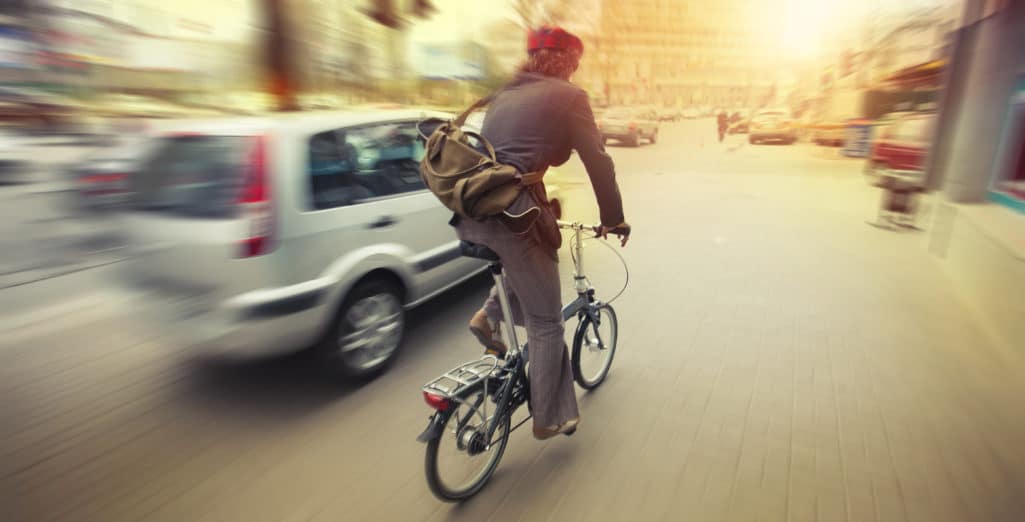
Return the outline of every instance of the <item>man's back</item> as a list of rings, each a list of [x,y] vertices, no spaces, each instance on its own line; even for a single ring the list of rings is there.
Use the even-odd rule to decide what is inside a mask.
[[[566,114],[574,109],[578,97],[587,95],[582,90],[568,82],[536,74],[525,73],[520,75],[492,100],[483,125],[482,134],[495,147],[499,162],[513,165],[525,173],[553,165],[563,164],[568,158],[572,149],[570,122]]]

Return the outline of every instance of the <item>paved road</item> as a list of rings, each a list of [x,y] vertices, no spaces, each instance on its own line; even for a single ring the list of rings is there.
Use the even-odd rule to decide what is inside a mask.
[[[575,437],[536,443],[526,430],[515,433],[497,475],[477,497],[459,507],[436,502],[423,481],[423,446],[414,441],[430,413],[419,397],[420,384],[477,352],[464,324],[487,290],[487,280],[477,280],[440,298],[434,307],[414,312],[405,350],[389,374],[359,388],[338,382],[301,357],[242,362],[219,361],[168,341],[139,318],[139,298],[108,289],[104,274],[83,276],[61,305],[7,316],[0,323],[0,394],[3,398],[0,438],[0,519],[98,521],[635,520],[1019,521],[1025,505],[1025,423],[1019,403],[1025,389],[1020,357],[991,347],[916,236],[887,233],[865,225],[876,201],[854,163],[803,145],[724,148],[714,144],[711,120],[665,126],[658,145],[613,149],[635,237],[624,252],[632,274],[629,289],[618,302],[622,340],[611,378],[596,393],[580,394],[583,422]],[[611,252],[589,247],[588,268],[597,287],[609,293],[623,283],[623,270]],[[577,188],[577,212],[589,195],[586,185]]]

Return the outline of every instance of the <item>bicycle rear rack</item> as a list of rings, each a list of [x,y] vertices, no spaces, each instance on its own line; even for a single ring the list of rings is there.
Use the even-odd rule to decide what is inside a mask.
[[[459,366],[447,372],[443,375],[427,383],[422,389],[423,391],[443,396],[447,398],[456,397],[471,387],[482,381],[492,378],[497,378],[501,370],[498,358],[489,354],[478,360],[469,362]]]

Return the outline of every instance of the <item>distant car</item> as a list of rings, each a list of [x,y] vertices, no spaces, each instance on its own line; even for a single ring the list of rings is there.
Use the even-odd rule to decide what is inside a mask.
[[[659,123],[654,109],[627,107],[610,108],[598,121],[603,140],[607,143],[611,139],[622,142],[632,147],[638,146],[642,138],[653,144],[657,142],[659,127]]]
[[[668,107],[664,107],[658,110],[658,121],[677,121],[680,117],[680,112],[676,108]]]
[[[71,167],[70,172],[78,197],[79,208],[88,212],[98,213],[116,211],[123,208],[130,199],[130,179],[145,159],[154,142],[143,137],[135,139],[125,140],[119,145],[99,149]]]
[[[819,120],[811,123],[811,138],[814,143],[824,146],[828,146],[839,147],[843,145],[846,138],[846,129],[847,127],[845,122]]]
[[[160,319],[173,325],[174,332],[215,351],[255,355],[287,352],[313,346],[346,376],[364,377],[382,372],[397,354],[405,332],[405,312],[486,269],[481,261],[460,256],[455,232],[447,223],[452,214],[425,188],[418,169],[424,146],[415,124],[428,116],[450,119],[452,114],[409,110],[273,114],[262,117],[176,122],[161,129],[146,159],[131,178],[131,198],[121,216],[122,228],[133,246],[151,245],[125,265],[125,276],[137,287],[159,296]]]
[[[898,177],[907,180],[921,180],[924,175],[924,162],[928,153],[936,120],[936,113],[910,113],[899,117],[890,125],[884,127],[879,136],[873,143],[870,156],[866,163],[866,173],[872,183],[886,177]]]
[[[749,125],[749,134],[748,139],[750,143],[755,144],[770,141],[777,141],[787,144],[793,144],[797,139],[797,132],[793,120],[788,111],[780,109],[765,109],[757,112],[751,119]]]

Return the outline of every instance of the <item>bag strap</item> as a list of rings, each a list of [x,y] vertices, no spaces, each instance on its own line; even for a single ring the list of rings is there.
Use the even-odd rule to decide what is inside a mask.
[[[452,122],[458,127],[462,127],[469,115],[478,109],[483,107],[490,103],[494,97],[494,93],[478,100],[455,118]]]
[[[482,143],[486,149],[492,161],[497,162],[497,155],[495,150],[491,144],[484,137],[478,133],[471,131],[463,131],[464,135],[472,137],[478,140],[478,142]]]

